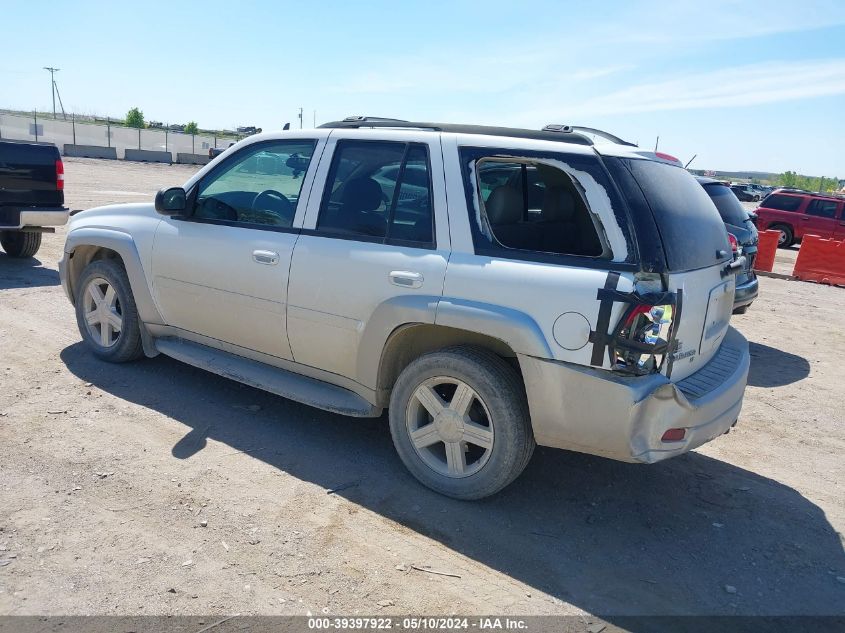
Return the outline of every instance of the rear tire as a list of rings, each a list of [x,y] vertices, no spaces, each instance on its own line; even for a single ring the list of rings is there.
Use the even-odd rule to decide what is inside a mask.
[[[38,232],[34,232],[13,230],[0,232],[0,244],[5,252],[11,257],[18,258],[28,258],[34,256],[40,248],[42,239],[42,233]]]
[[[109,259],[93,261],[83,271],[76,285],[77,289],[75,304],[78,327],[84,341],[97,357],[108,362],[119,363],[135,360],[143,355],[139,318],[127,274],[119,262]]]
[[[792,228],[787,225],[779,224],[768,227],[772,230],[777,230],[781,232],[778,243],[778,248],[787,248],[793,245],[795,240]]]
[[[512,482],[527,466],[535,446],[524,388],[519,374],[500,357],[484,349],[461,346],[448,348],[421,356],[406,367],[397,380],[391,395],[389,414],[391,434],[398,454],[409,471],[424,485],[446,496],[464,500],[476,500],[494,494]]]

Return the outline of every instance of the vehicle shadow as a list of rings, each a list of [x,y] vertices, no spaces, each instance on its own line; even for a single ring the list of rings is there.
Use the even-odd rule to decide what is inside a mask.
[[[769,388],[782,386],[797,382],[807,377],[810,372],[810,364],[805,358],[767,345],[749,341],[749,348],[751,359],[748,377],[748,385],[752,386]]]
[[[652,466],[631,465],[565,451],[539,448],[524,474],[513,485],[492,498],[472,503],[451,500],[423,488],[406,471],[394,452],[385,420],[356,420],[312,409],[162,357],[124,365],[111,365],[95,360],[80,342],[64,349],[60,356],[72,374],[122,399],[151,408],[191,429],[171,450],[176,459],[190,459],[205,448],[207,437],[223,442],[297,478],[314,483],[522,583],[612,621],[625,615],[764,614],[843,614],[842,586],[835,577],[845,575],[845,555],[841,540],[820,509],[794,489],[731,464],[695,453]],[[629,631],[641,627],[626,622]]]
[[[43,262],[34,257],[21,259],[10,257],[0,250],[0,290],[29,287],[55,286],[60,284],[59,276],[57,271],[49,268],[45,268]]]

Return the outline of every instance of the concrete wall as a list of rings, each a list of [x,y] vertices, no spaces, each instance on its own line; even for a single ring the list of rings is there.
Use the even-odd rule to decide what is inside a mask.
[[[129,148],[125,149],[124,160],[138,161],[143,162],[149,162],[172,163],[172,154],[166,151],[146,150],[132,149]]]
[[[177,153],[177,157],[176,162],[182,164],[205,165],[210,161],[209,155],[185,153]]]
[[[112,147],[106,147],[86,145],[81,145],[65,144],[63,154],[69,157],[82,157],[93,158],[112,159],[117,160],[116,148]]]

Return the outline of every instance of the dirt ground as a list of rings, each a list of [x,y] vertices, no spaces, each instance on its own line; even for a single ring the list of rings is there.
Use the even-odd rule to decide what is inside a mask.
[[[36,260],[15,261],[0,253],[0,615],[17,614],[602,614],[609,618],[626,614],[845,614],[845,426],[842,361],[845,356],[845,289],[766,278],[761,280],[761,296],[748,313],[732,320],[751,342],[752,364],[744,410],[734,431],[688,455],[653,466],[630,465],[564,451],[539,448],[522,478],[496,497],[472,504],[449,500],[422,488],[405,470],[393,450],[385,421],[348,419],[302,406],[161,357],[118,366],[98,362],[81,344],[72,309],[59,286],[57,264],[65,238],[63,229],[46,237]],[[149,199],[158,187],[183,183],[195,168],[66,158],[67,204],[72,208]]]

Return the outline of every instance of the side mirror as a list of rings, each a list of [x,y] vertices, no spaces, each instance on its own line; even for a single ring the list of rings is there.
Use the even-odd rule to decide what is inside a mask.
[[[173,187],[159,190],[155,197],[155,208],[158,213],[169,216],[176,216],[184,214],[187,208],[187,195],[184,189],[180,187]]]

